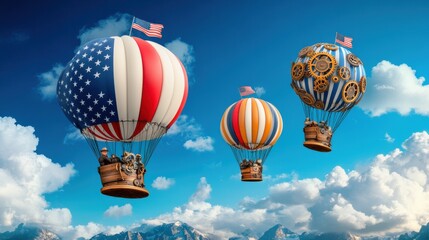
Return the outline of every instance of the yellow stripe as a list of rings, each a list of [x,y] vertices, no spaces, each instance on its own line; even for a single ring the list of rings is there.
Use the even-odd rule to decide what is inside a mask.
[[[246,108],[247,100],[249,99],[243,99],[241,102],[240,108],[239,111],[239,119],[238,119],[239,124],[240,134],[242,138],[243,142],[243,143],[247,148],[248,142],[248,140],[246,135],[245,118]]]
[[[266,141],[270,134],[273,123],[273,117],[271,113],[268,105],[265,101],[261,100],[260,100],[264,108],[263,110],[265,113],[265,127],[263,135],[260,142],[259,147],[265,146],[264,142]],[[262,112],[262,109],[261,110]]]
[[[252,109],[252,139],[251,143],[256,143],[258,134],[259,126],[259,120],[258,107],[255,99],[251,99]]]

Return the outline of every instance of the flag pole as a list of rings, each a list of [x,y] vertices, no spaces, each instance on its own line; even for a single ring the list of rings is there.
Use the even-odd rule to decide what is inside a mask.
[[[132,25],[131,23],[130,29],[129,36],[131,36],[132,28],[132,26],[135,20],[135,16],[133,16]]]

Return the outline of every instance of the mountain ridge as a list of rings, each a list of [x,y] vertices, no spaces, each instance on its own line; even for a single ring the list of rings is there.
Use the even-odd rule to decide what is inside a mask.
[[[236,236],[229,238],[229,240],[429,240],[429,222],[425,225],[422,225],[419,232],[413,232],[403,233],[396,236],[380,236],[362,237],[346,232],[310,233],[306,232],[299,234],[292,231],[280,224],[275,225],[261,234],[255,233],[252,229],[247,229]],[[93,236],[88,240],[180,240],[209,240],[222,239],[221,237],[211,234],[202,232],[187,224],[180,221],[172,223],[165,223],[155,226],[144,224],[120,233],[112,235],[108,235],[101,233]],[[0,233],[0,240],[62,240],[58,235],[42,227],[22,224],[17,225],[16,230]]]

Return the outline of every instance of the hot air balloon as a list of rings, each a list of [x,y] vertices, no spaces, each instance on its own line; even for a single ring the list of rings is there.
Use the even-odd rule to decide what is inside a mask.
[[[101,150],[107,150],[114,154],[107,163],[102,161],[98,170],[100,175],[102,184],[101,193],[111,196],[130,198],[138,198],[147,197],[149,193],[144,184],[144,175],[146,171],[146,167],[156,146],[161,138],[178,118],[184,107],[188,93],[188,84],[186,71],[178,58],[166,48],[156,43],[129,36],[119,37],[115,36],[92,40],[79,48],[73,58],[62,72],[57,85],[57,99],[62,110],[71,123],[78,128],[98,159]]]
[[[299,53],[296,61],[292,63],[291,73],[292,81],[291,85],[296,94],[300,97],[306,118],[304,124],[305,141],[304,146],[317,151],[326,152],[331,151],[331,141],[333,134],[352,108],[359,103],[365,93],[366,87],[366,76],[362,61],[355,55],[343,47],[327,43],[320,43],[303,48]]]
[[[224,139],[230,147],[240,167],[242,177],[241,178],[242,181],[262,181],[262,167],[272,148],[282,133],[283,124],[281,115],[277,109],[270,103],[257,98],[245,98],[236,102],[227,108],[223,115],[220,125],[220,130]]]

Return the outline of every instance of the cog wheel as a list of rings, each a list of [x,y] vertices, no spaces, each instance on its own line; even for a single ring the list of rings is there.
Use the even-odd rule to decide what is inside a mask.
[[[314,53],[316,54],[312,57],[311,57],[307,64],[309,72],[314,78],[318,78],[322,77],[326,78],[330,76],[335,70],[337,64],[335,58],[331,54],[324,52]]]
[[[359,58],[353,54],[352,53],[348,53],[346,57],[348,62],[353,66],[358,67],[361,62]]]
[[[307,53],[306,52],[306,57],[310,57],[309,58],[313,57],[316,53],[311,47]]]
[[[351,80],[344,85],[342,92],[342,97],[343,101],[347,103],[351,103],[355,101],[359,95],[359,85],[355,80]]]
[[[344,66],[339,68],[338,69],[338,74],[341,79],[346,80],[350,79],[351,75],[350,69]]]
[[[317,100],[314,104],[314,107],[318,109],[323,109],[324,108],[324,104],[321,100]]]
[[[315,44],[316,47],[319,47],[323,44],[320,43]]]
[[[324,44],[324,48],[327,48],[325,49],[334,51],[338,50],[338,46],[334,44]]]
[[[366,77],[364,76],[362,76],[359,83],[360,91],[360,92],[364,93],[366,92],[366,88],[367,84]]]
[[[322,93],[328,90],[329,85],[329,81],[327,79],[319,77],[314,82],[314,88],[313,86],[314,91],[319,92],[317,93]]]
[[[303,63],[299,62],[292,64],[291,72],[292,78],[292,79],[296,81],[300,81],[303,80],[304,75],[305,71],[305,65]]]
[[[300,51],[298,55],[300,57],[305,57],[309,50],[312,50],[312,48],[308,46],[306,47],[305,47],[302,49]]]
[[[302,94],[300,94],[300,96],[301,100],[306,104],[310,106],[312,106],[315,102],[315,101],[314,97],[310,94],[306,92]]]
[[[335,83],[339,82],[339,77],[337,76],[332,76],[331,80],[333,80],[331,81]]]

